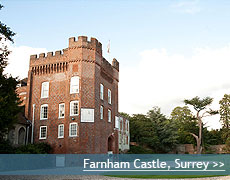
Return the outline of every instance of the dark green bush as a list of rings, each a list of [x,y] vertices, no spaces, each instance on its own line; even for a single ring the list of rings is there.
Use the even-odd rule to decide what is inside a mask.
[[[9,141],[5,141],[3,140],[1,141],[0,142],[0,154],[10,154],[14,153],[14,148],[10,145]]]
[[[0,154],[47,154],[51,152],[52,150],[51,146],[47,143],[38,143],[25,145],[17,147],[13,147],[9,142],[10,141],[1,141],[0,144]]]
[[[131,154],[152,154],[155,152],[153,150],[145,148],[141,146],[136,146],[130,145],[130,150],[126,153]]]
[[[15,149],[15,153],[18,154],[46,154],[50,153],[52,149],[50,145],[47,143],[38,143],[34,144],[30,144],[22,146],[19,147]]]

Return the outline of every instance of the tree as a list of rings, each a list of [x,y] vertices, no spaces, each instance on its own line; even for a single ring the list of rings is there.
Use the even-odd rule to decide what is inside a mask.
[[[154,146],[153,146],[158,153],[164,152],[168,152],[173,149],[177,143],[178,136],[177,132],[177,128],[175,123],[169,119],[166,118],[165,115],[162,114],[159,107],[154,107],[153,109],[148,112],[148,116],[147,117],[151,120],[153,128],[154,132],[155,131],[157,139],[156,140],[154,143]]]
[[[196,150],[197,154],[201,154],[202,150],[201,142],[202,140],[202,135],[203,123],[202,119],[205,117],[214,115],[218,113],[218,111],[215,111],[207,107],[213,102],[213,98],[207,97],[201,99],[197,96],[191,99],[185,99],[184,102],[187,105],[191,105],[196,112],[195,117],[197,121],[197,124],[199,128],[199,131],[197,135],[194,133],[190,132],[190,133],[196,140],[197,148]]]
[[[17,118],[17,114],[19,113],[21,108],[18,106],[20,103],[19,99],[16,93],[16,87],[18,83],[17,79],[16,79],[10,76],[8,78],[7,75],[3,73],[5,67],[7,66],[8,62],[8,56],[10,52],[6,44],[6,41],[9,41],[13,43],[13,37],[15,34],[14,32],[10,30],[10,28],[0,21],[0,141],[4,139],[3,138],[8,129],[12,127],[12,125],[16,122]],[[0,3],[0,11],[3,7]]]
[[[140,144],[148,147],[152,149],[156,153],[163,153],[168,152],[174,148],[177,143],[177,134],[176,127],[175,123],[168,119],[161,113],[160,108],[156,107],[153,108],[153,109],[149,111],[147,115],[139,114],[135,114],[131,117],[130,118],[130,137],[131,141],[136,142]]]
[[[220,112],[220,121],[222,125],[223,131],[223,139],[227,140],[229,136],[230,131],[229,127],[230,129],[230,95],[226,94],[225,94],[223,98],[219,101],[220,107],[219,114]]]
[[[191,132],[196,133],[194,134],[198,133],[198,129],[197,122],[196,118],[194,117],[191,111],[188,106],[181,107],[177,106],[179,107],[174,108],[172,112],[171,113],[171,120],[175,123],[177,127],[178,137],[178,143],[181,144],[194,144],[196,143],[190,133]]]

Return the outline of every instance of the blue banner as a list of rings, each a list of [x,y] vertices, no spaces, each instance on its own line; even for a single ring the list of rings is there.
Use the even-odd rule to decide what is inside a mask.
[[[230,155],[227,154],[223,155],[191,155],[161,154],[120,154],[116,155],[94,154],[37,154],[39,155],[31,154],[0,154],[0,175],[230,175]]]

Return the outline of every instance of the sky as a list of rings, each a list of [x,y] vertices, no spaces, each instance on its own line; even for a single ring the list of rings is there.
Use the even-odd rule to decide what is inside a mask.
[[[230,61],[230,26],[229,22],[230,16],[230,1],[224,0],[215,1],[195,0],[99,0],[45,0],[8,0],[0,2],[5,6],[0,12],[0,20],[9,26],[17,34],[14,39],[14,44],[10,44],[11,54],[9,58],[9,64],[5,72],[23,78],[27,76],[30,55],[44,52],[60,50],[68,47],[68,38],[83,35],[96,38],[103,44],[103,55],[110,63],[112,58],[116,58],[120,63],[119,104],[119,111],[131,114],[146,113],[154,106],[160,107],[163,113],[169,117],[172,110],[177,106],[183,106],[183,100],[197,96],[204,97],[209,96],[215,99],[211,108],[219,109],[219,100],[226,94],[230,94],[230,73],[229,69]],[[220,128],[219,115],[204,120],[211,129]],[[110,40],[110,56],[106,48]]]

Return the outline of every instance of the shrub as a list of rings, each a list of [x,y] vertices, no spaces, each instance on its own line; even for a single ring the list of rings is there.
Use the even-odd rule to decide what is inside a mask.
[[[129,154],[152,154],[155,152],[153,150],[146,148],[145,148],[141,146],[136,146],[130,145],[130,150],[126,153]]]
[[[46,154],[50,153],[52,149],[50,145],[47,143],[36,143],[34,144],[30,144],[22,146],[19,147],[15,149],[15,153],[18,154]]]

